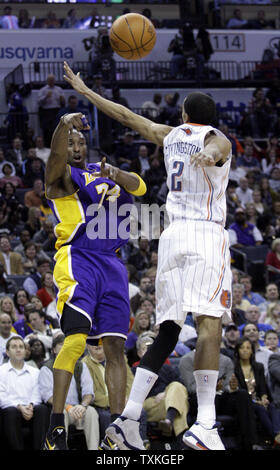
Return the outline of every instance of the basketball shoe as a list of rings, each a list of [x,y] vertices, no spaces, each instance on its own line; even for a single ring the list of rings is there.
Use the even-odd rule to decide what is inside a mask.
[[[43,450],[47,450],[51,451],[56,450],[68,450],[66,439],[66,434],[65,427],[61,426],[56,426],[51,433],[48,433],[43,447]]]
[[[218,433],[217,424],[214,425],[211,429],[207,429],[197,422],[192,425],[190,429],[185,432],[183,436],[183,440],[184,444],[196,450],[225,450],[225,448]]]
[[[110,438],[109,437],[105,435],[104,439],[103,439],[98,447],[98,450],[101,450],[105,451],[110,450],[119,450],[119,449],[116,443],[112,442]]]
[[[106,430],[106,436],[110,439],[115,443],[116,443],[120,450],[145,450],[142,440],[140,436],[139,430],[140,422],[121,416],[112,423],[109,426]]]

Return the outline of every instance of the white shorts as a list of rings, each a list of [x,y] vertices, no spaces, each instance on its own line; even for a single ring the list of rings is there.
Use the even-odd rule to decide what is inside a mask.
[[[156,324],[168,320],[172,320],[182,326],[189,311],[194,315],[206,315],[216,317],[222,317],[225,322],[231,321],[231,295],[232,275],[231,271],[228,232],[221,226],[213,222],[188,220],[183,222],[177,221],[170,224],[160,237],[158,255],[158,264],[156,280]]]

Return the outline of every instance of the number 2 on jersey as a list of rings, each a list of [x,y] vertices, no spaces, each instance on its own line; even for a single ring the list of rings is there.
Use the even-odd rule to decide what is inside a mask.
[[[171,175],[171,191],[181,191],[182,189],[182,181],[177,179],[182,176],[182,175],[184,167],[184,162],[180,161],[174,161],[173,164],[173,170],[177,170],[175,171],[173,171]]]

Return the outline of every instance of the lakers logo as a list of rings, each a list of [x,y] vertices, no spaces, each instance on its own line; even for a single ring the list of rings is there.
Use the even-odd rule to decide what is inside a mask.
[[[230,308],[231,304],[231,293],[227,290],[223,290],[220,297],[220,301],[222,305],[226,308]]]

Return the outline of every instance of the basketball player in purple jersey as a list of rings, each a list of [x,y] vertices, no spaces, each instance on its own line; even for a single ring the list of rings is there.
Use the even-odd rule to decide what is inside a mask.
[[[158,371],[177,343],[187,312],[191,312],[196,319],[198,335],[194,365],[198,410],[196,421],[184,434],[183,441],[186,445],[197,450],[225,450],[217,429],[215,403],[216,387],[218,377],[222,322],[231,321],[231,276],[228,232],[225,228],[226,212],[225,194],[231,162],[231,144],[223,133],[211,125],[216,113],[216,104],[209,95],[196,91],[185,97],[182,109],[182,124],[176,127],[156,123],[135,113],[121,105],[105,99],[88,88],[78,74],[74,73],[65,61],[64,68],[66,81],[105,114],[137,132],[147,140],[163,147],[168,189],[166,208],[170,223],[160,236],[156,282],[156,323],[160,325],[159,334],[140,361],[127,403],[121,417],[115,420],[106,430],[107,435],[122,449],[143,450],[143,444],[139,432],[139,419],[143,404],[158,376]]]
[[[106,376],[112,420],[119,416],[125,404],[126,378],[126,367],[124,353],[124,345],[128,330],[130,310],[128,290],[128,278],[126,269],[116,253],[121,246],[128,241],[129,235],[128,231],[120,236],[118,230],[113,237],[108,232],[111,217],[116,217],[115,223],[118,228],[127,215],[119,217],[117,209],[126,204],[132,204],[132,195],[142,196],[146,190],[145,183],[137,174],[125,172],[106,164],[104,160],[99,164],[86,164],[87,149],[85,138],[81,131],[89,128],[82,113],[63,115],[54,133],[51,144],[51,153],[46,166],[45,181],[45,189],[49,204],[57,221],[55,232],[57,238],[54,273],[54,280],[57,291],[57,311],[61,318],[61,328],[66,336],[64,344],[54,363],[54,384],[51,420],[44,447],[45,450],[60,450],[67,449],[63,413],[70,383],[76,362],[84,352],[86,340],[90,338],[97,340],[102,338],[106,359]],[[96,216],[102,236],[96,236]],[[85,410],[89,404],[86,399],[82,403]],[[113,212],[109,212],[113,206]]]

